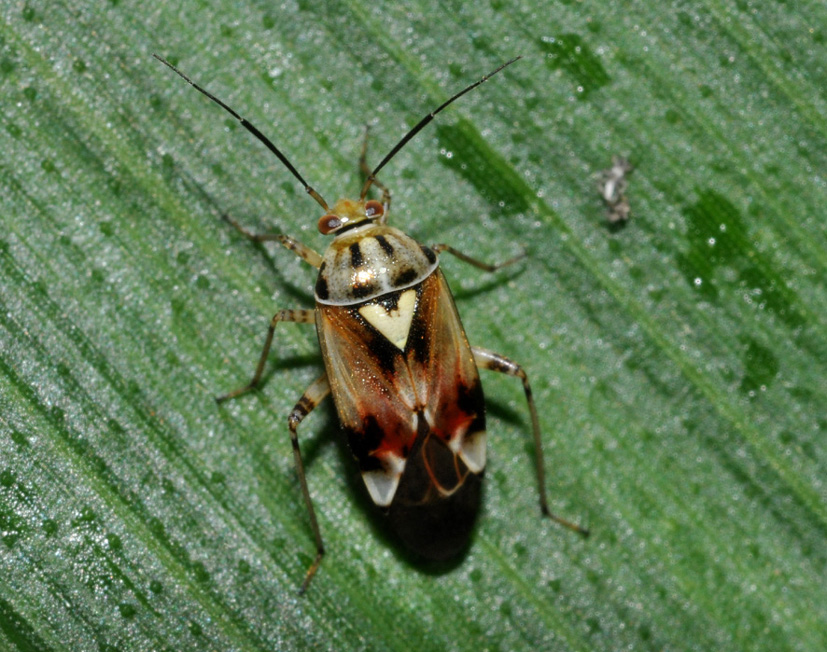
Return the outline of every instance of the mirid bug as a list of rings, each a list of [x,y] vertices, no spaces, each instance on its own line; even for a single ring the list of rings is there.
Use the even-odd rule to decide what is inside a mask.
[[[518,259],[495,265],[485,264],[443,244],[427,247],[387,224],[390,193],[375,175],[443,109],[521,57],[513,59],[451,97],[412,128],[371,172],[365,161],[365,142],[360,163],[367,176],[358,200],[340,199],[331,207],[302,177],[278,148],[248,121],[158,55],[154,56],[235,118],[285,165],[325,212],[318,222],[319,232],[335,237],[323,256],[288,235],[251,233],[233,220],[227,219],[242,234],[255,242],[278,241],[319,271],[315,287],[315,309],[279,310],[272,319],[254,375],[248,384],[216,399],[222,401],[243,394],[259,385],[278,322],[315,323],[326,371],[305,392],[289,415],[288,424],[297,472],[318,551],[300,589],[304,592],[319,566],[325,550],[306,479],[297,434],[299,423],[330,393],[370,498],[386,513],[392,527],[411,550],[426,558],[438,560],[454,557],[466,547],[479,507],[481,482],[486,463],[485,404],[477,368],[489,369],[521,379],[531,418],[541,513],[586,536],[588,531],[551,513],[548,509],[539,422],[529,382],[522,367],[506,357],[468,343],[450,291],[439,267],[438,254],[445,251],[485,271],[493,271]],[[366,198],[373,184],[382,190],[382,201]]]

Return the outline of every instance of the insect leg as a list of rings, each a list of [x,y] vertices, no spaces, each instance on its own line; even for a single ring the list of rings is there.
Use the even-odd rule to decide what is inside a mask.
[[[289,236],[281,234],[257,234],[250,231],[241,225],[233,218],[226,214],[222,216],[224,220],[232,226],[241,234],[253,242],[259,243],[277,241],[313,267],[318,268],[321,266],[322,258],[317,252],[299,241]]]
[[[299,591],[300,594],[304,593],[308,587],[311,580],[318,569],[324,554],[324,546],[307,483],[302,459],[298,441],[297,429],[301,422],[330,392],[330,386],[326,374],[324,374],[311,384],[296,404],[289,416],[288,422],[296,469],[304,499],[310,519],[316,546],[317,553],[315,558],[308,570]]]
[[[517,262],[525,257],[525,252],[504,262],[496,264],[490,264],[471,257],[446,244],[436,244],[431,247],[435,252],[439,253],[444,251],[453,255],[461,260],[478,268],[489,272],[493,272],[499,269]]]
[[[359,168],[366,178],[373,172],[367,163],[367,148],[369,137],[370,124],[365,126],[365,134],[359,160]],[[382,202],[384,209],[384,213],[378,222],[381,224],[386,224],[391,202],[391,197],[389,189],[375,178],[371,184],[378,187],[382,192]]]
[[[546,495],[545,475],[539,421],[529,381],[524,370],[520,365],[504,356],[480,347],[471,347],[475,362],[478,368],[482,368],[517,377],[522,381],[531,417],[535,450],[536,470],[538,478],[540,499],[540,505],[542,513],[558,523],[585,536],[589,535],[589,530],[582,527],[554,514],[549,510]]]
[[[310,323],[315,323],[315,310],[309,309],[299,309],[295,310],[282,310],[276,313],[271,320],[264,345],[253,377],[247,385],[220,396],[216,397],[216,401],[220,403],[228,399],[234,398],[255,388],[260,381],[266,362],[272,342],[276,325],[281,321],[307,324]]]

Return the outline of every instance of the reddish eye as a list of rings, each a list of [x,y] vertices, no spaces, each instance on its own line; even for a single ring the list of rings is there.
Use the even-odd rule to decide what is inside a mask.
[[[326,235],[340,228],[344,222],[336,215],[325,215],[319,219],[318,225],[318,229],[321,233]]]
[[[376,218],[381,217],[384,213],[384,207],[379,201],[375,200],[369,200],[365,205],[365,209],[366,217],[371,218]]]

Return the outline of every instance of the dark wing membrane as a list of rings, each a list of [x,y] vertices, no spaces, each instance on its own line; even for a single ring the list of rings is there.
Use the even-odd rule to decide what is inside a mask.
[[[445,442],[431,432],[423,418],[421,422],[422,430],[411,452],[388,513],[389,522],[408,548],[417,554],[429,559],[442,560],[453,557],[467,547],[470,533],[479,510],[482,475],[470,472],[460,459],[446,446]],[[452,486],[451,492],[446,493],[445,486]]]

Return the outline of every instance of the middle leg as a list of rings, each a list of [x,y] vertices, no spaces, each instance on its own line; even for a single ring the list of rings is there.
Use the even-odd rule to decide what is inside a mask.
[[[282,310],[276,313],[271,320],[268,330],[264,346],[261,353],[255,372],[251,381],[244,386],[215,398],[218,403],[234,398],[251,390],[258,386],[262,375],[271,346],[276,326],[280,321],[308,324],[315,323],[315,310],[309,309],[299,309],[295,310]]]
[[[254,242],[260,243],[267,242],[278,242],[301,258],[313,267],[318,268],[321,266],[322,256],[312,249],[293,237],[282,234],[275,234],[269,233],[259,234],[251,232],[234,219],[225,213],[222,218],[245,237]]]

